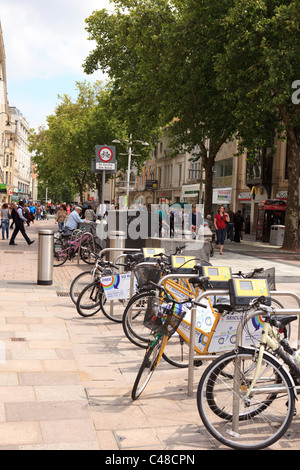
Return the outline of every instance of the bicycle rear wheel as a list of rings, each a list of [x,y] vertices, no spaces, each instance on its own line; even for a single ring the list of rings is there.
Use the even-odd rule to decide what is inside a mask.
[[[135,400],[140,396],[146,387],[152,376],[159,362],[161,355],[161,351],[164,346],[167,339],[166,336],[161,336],[153,346],[150,345],[147,351],[139,371],[134,384],[132,392],[132,399]]]
[[[70,291],[70,296],[74,304],[76,305],[76,304],[78,297],[84,288],[89,285],[94,281],[94,278],[90,271],[86,272],[84,272],[75,277],[71,284]]]
[[[87,264],[92,265],[95,263],[95,258],[90,254],[94,252],[97,254],[100,253],[102,249],[100,245],[96,242],[93,239],[92,235],[90,235],[82,244],[80,248],[80,256],[83,261]]]
[[[223,444],[232,448],[242,450],[259,450],[270,446],[282,437],[289,427],[294,415],[295,405],[294,385],[290,377],[277,360],[268,354],[264,354],[259,378],[250,397],[246,399],[245,397],[247,390],[251,383],[257,366],[257,355],[254,349],[245,349],[238,352],[232,351],[220,357],[211,364],[204,372],[199,383],[197,394],[197,400],[198,410],[203,423],[210,434]],[[236,359],[238,363],[238,369],[240,380],[238,395],[236,394],[235,365]],[[239,413],[234,428],[233,405],[234,401],[239,403]]]

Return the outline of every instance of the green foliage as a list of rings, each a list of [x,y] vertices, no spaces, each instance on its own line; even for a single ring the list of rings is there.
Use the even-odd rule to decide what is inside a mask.
[[[75,101],[66,95],[59,97],[59,103],[54,114],[47,118],[48,127],[39,129],[37,133],[32,133],[30,146],[35,155],[33,160],[37,167],[39,181],[47,185],[50,192],[59,193],[55,188],[67,186],[72,193],[79,193],[82,201],[83,194],[87,187],[94,188],[99,188],[101,178],[91,172],[91,161],[95,156],[95,146],[103,144],[110,145],[115,138],[123,139],[127,137],[126,123],[121,122],[116,115],[112,106],[109,87],[105,86],[99,82],[92,85],[85,82],[77,84],[78,95]],[[121,170],[126,168],[128,158],[120,156],[118,160],[118,168]]]

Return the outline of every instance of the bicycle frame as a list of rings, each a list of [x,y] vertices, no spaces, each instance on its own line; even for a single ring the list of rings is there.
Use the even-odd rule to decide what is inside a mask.
[[[65,253],[69,253],[72,247],[74,247],[74,255],[78,252],[79,248],[83,242],[84,242],[88,239],[90,235],[88,234],[84,234],[83,236],[73,241],[68,240],[67,242],[67,246],[62,248],[57,254]]]
[[[173,298],[176,302],[182,300],[182,294],[185,298],[187,297],[198,298],[200,291],[199,286],[196,291],[184,287],[171,279],[187,280],[194,277],[198,277],[198,275],[188,275],[188,279],[186,274],[170,274],[161,279],[158,284],[163,286],[166,290]],[[198,344],[201,344],[201,347],[194,344],[194,351],[201,356],[207,355],[210,344],[222,314],[214,311],[211,301],[208,296],[208,304],[214,317],[213,323],[209,333],[202,330],[195,325],[195,332],[199,339]],[[177,332],[184,340],[190,346],[191,328],[191,323],[183,319],[177,330]]]
[[[265,322],[263,326],[261,339],[258,357],[257,361],[256,370],[251,384],[244,398],[246,400],[251,394],[260,375],[262,362],[266,346],[268,346],[272,351],[276,351],[279,345],[279,333],[275,328],[271,326],[269,322]],[[272,391],[274,392],[274,387],[272,387]]]

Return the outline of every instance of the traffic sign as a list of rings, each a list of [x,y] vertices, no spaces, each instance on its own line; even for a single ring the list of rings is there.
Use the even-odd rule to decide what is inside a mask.
[[[107,170],[115,171],[116,169],[116,163],[102,163],[96,162],[96,170],[100,170],[109,171]]]
[[[116,174],[117,172],[117,162],[115,163],[104,163],[98,162],[96,163],[95,159],[92,159],[91,166],[91,171],[94,173],[102,173],[102,171],[105,171],[107,175],[108,174]]]
[[[103,164],[111,164],[116,163],[116,148],[115,146],[111,146],[99,145],[100,146],[96,146],[96,164],[100,163]]]

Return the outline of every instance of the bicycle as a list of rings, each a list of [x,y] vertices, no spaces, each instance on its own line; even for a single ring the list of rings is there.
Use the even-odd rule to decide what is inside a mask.
[[[182,301],[177,301],[173,298],[169,296],[165,288],[158,286],[154,286],[158,289],[166,296],[167,305],[156,304],[153,315],[151,311],[151,318],[150,318],[152,330],[156,330],[154,340],[150,342],[143,361],[135,380],[131,395],[133,400],[136,400],[141,394],[147,385],[162,357],[169,362],[170,360],[164,351],[168,341],[177,330],[186,313],[183,307],[187,305],[191,306],[196,305],[205,309],[207,304],[199,303],[194,299],[192,297]]]
[[[184,263],[177,269],[172,268],[172,258],[176,256],[184,247],[178,247],[174,255],[159,254],[154,256],[157,258],[157,264],[153,265],[142,263],[138,264],[132,269],[137,282],[137,291],[134,296],[130,299],[124,311],[122,324],[125,335],[135,345],[142,348],[147,348],[151,334],[144,324],[144,318],[149,299],[155,295],[153,291],[153,283],[157,284],[162,277],[168,274],[181,273],[186,263],[190,263],[190,269],[188,269],[186,278],[174,279],[168,279],[164,285],[168,292],[174,299],[179,300],[185,299],[188,297],[196,297],[199,291],[199,287],[195,288],[195,284],[189,280],[189,275],[198,273],[196,266],[196,259],[189,260]],[[203,263],[210,265],[207,261],[199,260]]]
[[[155,294],[149,285],[149,281],[157,283],[163,274],[162,272],[166,273],[176,272],[176,270],[171,270],[170,267],[161,269],[139,265],[135,268],[142,271],[137,277],[139,282],[141,282],[139,278],[145,278],[145,292],[140,292],[131,298],[124,312],[123,321],[123,329],[126,336],[132,343],[139,347],[146,349],[152,337],[151,331],[144,326],[144,318],[148,302]],[[185,280],[185,284],[179,281],[168,279],[164,284],[169,294],[178,300],[188,297],[196,297],[199,292],[199,285],[195,284],[193,280],[189,280],[188,276]],[[241,277],[253,277],[254,275],[264,277],[265,271],[269,274],[270,270],[264,270],[264,268],[258,268],[248,274],[238,273]],[[187,368],[188,364],[188,345],[181,340],[181,355],[186,358],[181,361]],[[272,304],[278,308],[284,308],[282,304],[276,299],[272,298]],[[272,286],[275,286],[275,268],[270,268],[272,273]],[[203,290],[212,289],[212,284],[207,282],[202,287]],[[208,300],[210,309],[209,311],[213,313],[214,309],[211,300]],[[210,316],[210,321],[214,322],[214,318]],[[207,341],[206,335],[201,341]],[[146,270],[144,274],[142,270]],[[197,286],[196,290],[193,286]],[[168,346],[169,349],[171,342]]]
[[[95,252],[95,250],[101,250],[101,247],[96,245],[92,234],[88,232],[82,232],[81,236],[72,241],[67,234],[64,238],[64,236],[60,239],[56,239],[54,245],[54,267],[58,267],[63,265],[68,260],[73,260],[78,253],[78,251],[81,258],[85,263],[90,264],[94,262],[91,258],[91,252]]]
[[[259,450],[271,446],[283,436],[291,424],[295,411],[295,399],[297,395],[296,387],[300,384],[300,367],[293,357],[295,350],[291,348],[287,340],[286,326],[296,319],[296,315],[279,318],[274,317],[274,308],[264,305],[264,298],[254,299],[251,305],[251,309],[242,321],[240,328],[244,328],[247,321],[255,315],[264,315],[264,323],[259,347],[245,348],[240,346],[235,350],[219,357],[205,370],[200,380],[197,393],[197,404],[200,416],[204,425],[210,434],[220,442],[233,449]],[[284,368],[282,362],[288,366],[289,372]]]
[[[85,286],[80,292],[76,301],[76,308],[78,313],[84,317],[89,317],[93,316],[101,310],[105,317],[114,322],[121,323],[124,309],[125,307],[125,301],[118,300],[107,303],[104,291],[101,282],[101,277],[110,276],[113,274],[112,268],[118,270],[120,267],[108,261],[103,261],[98,255],[94,254],[92,255],[98,258],[93,273],[94,278],[93,282]]]

